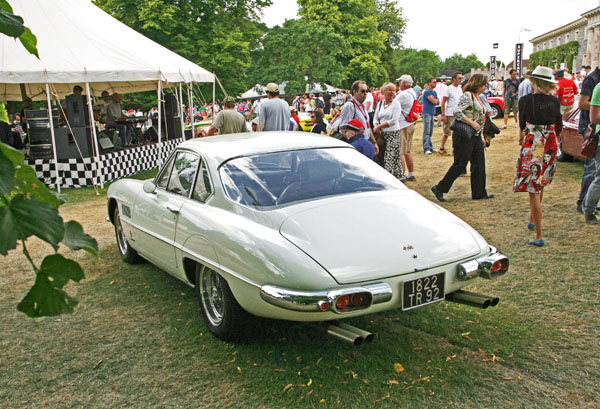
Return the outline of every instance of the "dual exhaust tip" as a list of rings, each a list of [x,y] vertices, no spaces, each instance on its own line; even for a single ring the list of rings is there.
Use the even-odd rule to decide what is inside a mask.
[[[446,295],[445,300],[450,301],[484,309],[490,307],[496,306],[499,302],[499,298],[466,291],[462,290],[458,290],[454,292]]]
[[[328,321],[319,325],[324,332],[348,344],[355,346],[359,346],[363,343],[370,343],[374,338],[374,334],[344,323],[337,321]]]
[[[355,346],[359,346],[363,343],[371,343],[375,335],[369,332],[339,321],[327,321],[317,326],[326,333],[348,344]],[[499,302],[499,298],[461,290],[458,290],[445,296],[446,300],[471,306],[483,309],[496,306]]]

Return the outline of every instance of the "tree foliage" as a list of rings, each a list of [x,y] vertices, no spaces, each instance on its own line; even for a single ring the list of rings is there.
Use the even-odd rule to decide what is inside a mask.
[[[84,233],[80,224],[74,221],[64,223],[58,212],[59,200],[46,186],[37,179],[33,168],[23,163],[24,157],[20,152],[0,142],[0,254],[5,256],[21,242],[22,250],[36,275],[35,283],[16,308],[31,317],[51,316],[71,312],[78,302],[64,291],[63,287],[70,281],[80,281],[85,275],[78,263],[57,253],[45,257],[39,267],[35,265],[27,249],[26,241],[30,236],[35,236],[51,245],[56,253],[61,243],[73,250],[84,250],[96,256],[98,249],[96,240]]]
[[[266,31],[266,26],[258,21],[263,8],[271,4],[271,0],[95,0],[94,3],[120,21],[149,38],[217,75],[227,92],[234,95],[245,90],[248,80],[248,70],[251,63],[251,50],[258,48],[260,39]],[[208,89],[211,85],[205,87],[207,92],[212,93]]]
[[[390,69],[396,78],[404,74],[410,74],[415,82],[422,84],[429,78],[438,76],[441,62],[439,57],[435,52],[425,49],[418,50],[411,48],[395,50],[393,56],[393,65]]]
[[[13,10],[9,3],[5,0],[0,0],[0,33],[15,38],[15,40],[17,37],[27,51],[39,58],[37,47],[37,39],[30,29],[24,26],[24,22],[21,17],[13,14]]]
[[[471,54],[465,57],[460,54],[455,53],[449,57],[444,60],[441,66],[442,69],[452,69],[460,71],[464,74],[466,73],[470,73],[472,68],[480,68],[485,65],[481,62],[480,62],[475,54]]]
[[[371,84],[378,83],[387,78],[388,74],[382,63],[382,55],[386,49],[386,42],[388,38],[388,33],[378,29],[378,10],[375,0],[333,0],[326,2],[318,0],[299,0],[299,15],[309,22],[316,22],[331,29],[346,40],[347,46],[344,55],[338,59],[343,67],[341,73],[345,84],[333,84],[338,86],[343,85],[347,86],[356,79],[362,79]]]
[[[340,60],[346,47],[346,42],[342,36],[335,33],[333,29],[314,21],[307,21],[304,17],[296,20],[288,20],[281,26],[274,26],[262,40],[263,48],[256,51],[254,60],[252,77],[255,83],[265,84],[271,82],[279,83],[287,81],[285,91],[288,96],[304,92],[307,84],[341,83],[343,79],[342,73],[344,68]]]
[[[539,65],[550,67],[554,67],[559,66],[562,62],[566,63],[567,67],[570,72],[573,72],[573,63],[575,56],[577,56],[579,48],[579,43],[576,41],[572,41],[550,49],[539,51],[531,54],[529,58],[529,66],[532,70]]]

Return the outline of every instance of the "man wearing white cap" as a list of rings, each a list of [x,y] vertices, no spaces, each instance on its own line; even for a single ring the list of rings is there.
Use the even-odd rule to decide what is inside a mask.
[[[269,83],[266,87],[267,95],[268,99],[261,104],[259,120],[258,131],[286,131],[289,129],[290,121],[290,109],[288,103],[279,98],[279,89],[277,84],[273,83]]]
[[[402,165],[406,172],[407,181],[415,181],[413,159],[411,153],[411,149],[415,126],[415,122],[409,122],[406,117],[408,116],[414,103],[417,99],[417,95],[412,87],[413,83],[413,79],[410,75],[406,74],[397,79],[397,84],[399,82],[400,90],[394,99],[399,102],[401,107],[401,113],[399,123],[400,131],[401,135],[400,150]]]

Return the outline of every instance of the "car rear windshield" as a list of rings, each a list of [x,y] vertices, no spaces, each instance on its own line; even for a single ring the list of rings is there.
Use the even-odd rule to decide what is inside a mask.
[[[265,210],[284,205],[331,196],[371,191],[381,191],[391,189],[402,189],[403,185],[379,166],[352,148],[327,148],[325,149],[309,149],[265,154],[235,158],[221,165],[220,174],[226,195],[235,202],[261,210]]]

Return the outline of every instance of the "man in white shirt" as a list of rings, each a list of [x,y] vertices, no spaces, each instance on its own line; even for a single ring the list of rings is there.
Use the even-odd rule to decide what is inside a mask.
[[[415,122],[408,122],[406,117],[410,112],[415,100],[417,100],[417,96],[412,88],[413,84],[413,80],[410,75],[406,74],[396,80],[400,87],[395,100],[399,102],[401,106],[401,113],[399,123],[401,138],[400,151],[402,164],[406,177],[406,181],[413,181],[416,179],[414,175],[414,163],[411,153],[412,141],[415,129]]]
[[[437,126],[440,127],[442,126],[442,120],[441,113],[442,115],[441,105],[443,96],[445,95],[447,90],[448,86],[444,80],[440,79],[439,79],[436,85],[435,90],[436,93],[438,97],[439,103],[436,107],[437,122]]]
[[[374,102],[373,92],[373,88],[372,86],[366,96],[365,103],[364,101],[365,108],[369,116],[369,120],[371,128],[373,128],[373,121],[375,109]]]
[[[439,153],[446,156],[448,154],[444,147],[451,132],[450,127],[454,119],[454,112],[459,100],[463,93],[460,84],[464,78],[460,71],[456,71],[452,77],[452,83],[447,89],[445,94],[443,95],[441,105],[441,119],[444,124],[443,131],[443,136]]]
[[[259,96],[254,102],[253,105],[253,111],[252,111],[255,116],[258,117],[260,114],[261,98],[263,98]]]

